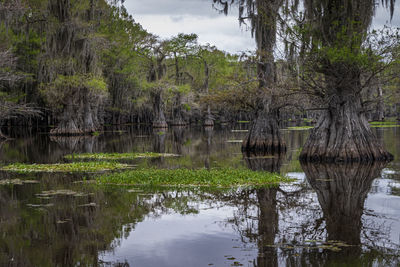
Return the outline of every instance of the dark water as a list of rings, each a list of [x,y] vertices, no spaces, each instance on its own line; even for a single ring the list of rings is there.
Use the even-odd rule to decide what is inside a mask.
[[[179,158],[136,160],[134,164],[172,168],[183,167],[193,168],[230,166],[234,167],[245,166],[252,169],[281,172],[297,179],[294,184],[262,189],[146,188],[102,186],[81,182],[85,174],[31,174],[27,175],[0,173],[0,181],[20,179],[36,180],[38,183],[27,183],[0,185],[0,266],[211,266],[399,266],[400,234],[400,128],[378,128],[376,133],[396,159],[387,165],[300,165],[297,158],[308,131],[284,131],[289,151],[280,157],[270,158],[246,158],[240,151],[241,144],[234,140],[242,140],[245,133],[231,130],[247,129],[247,123],[206,131],[200,128],[183,129],[175,128],[165,133],[157,133],[148,129],[126,128],[107,132],[97,137],[71,138],[50,138],[45,134],[26,135],[0,144],[0,165],[14,162],[37,163],[50,163],[63,162],[66,154],[82,152],[138,152],[149,151],[182,154]]]

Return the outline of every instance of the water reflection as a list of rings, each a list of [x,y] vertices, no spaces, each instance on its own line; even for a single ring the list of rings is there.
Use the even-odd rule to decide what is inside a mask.
[[[84,176],[77,174],[33,174],[23,175],[0,172],[0,266],[209,266],[232,266],[317,266],[349,264],[353,266],[399,266],[400,197],[396,195],[399,182],[399,160],[392,162],[382,171],[383,165],[300,165],[296,156],[307,133],[298,131],[284,133],[289,148],[286,155],[242,155],[239,144],[225,142],[229,140],[240,140],[246,133],[234,132],[227,126],[223,129],[208,129],[172,128],[163,134],[149,129],[130,128],[120,132],[106,132],[96,137],[53,139],[40,135],[6,141],[0,148],[0,160],[2,164],[15,161],[34,162],[61,162],[65,154],[85,152],[138,152],[149,151],[181,154],[178,158],[141,160],[134,163],[165,168],[186,167],[190,168],[245,167],[255,170],[295,174],[300,179],[293,185],[282,185],[278,188],[248,188],[232,189],[192,188],[142,188],[102,186],[80,183]],[[398,156],[400,149],[397,129],[383,130],[382,138],[390,145],[391,152]],[[28,179],[40,182],[33,184],[1,184],[5,180]]]
[[[325,245],[323,253],[313,254],[309,254],[310,258],[305,253],[302,258],[309,258],[306,260],[314,265],[323,263],[330,264],[353,264],[353,266],[361,266],[364,261],[370,262],[379,265],[386,252],[379,247],[375,245],[376,240],[374,236],[368,236],[369,240],[365,240],[363,245],[360,235],[362,231],[371,226],[364,225],[361,218],[364,213],[365,201],[371,189],[371,186],[374,179],[380,177],[382,171],[386,164],[384,163],[363,164],[359,163],[351,163],[347,164],[302,164],[307,180],[316,193],[320,205],[323,212],[323,218],[326,230]],[[388,257],[386,264],[393,266],[392,264],[398,263],[398,259]],[[375,228],[374,231],[378,232],[383,231],[383,229]],[[362,245],[369,246],[369,251],[364,249]]]
[[[271,187],[273,188],[260,188],[256,190],[258,213],[257,219],[258,223],[258,232],[256,236],[258,251],[257,261],[253,264],[259,267],[278,266],[278,260],[277,249],[272,245],[275,243],[275,239],[279,229],[279,215],[277,207],[277,196],[278,188]],[[279,173],[282,166],[282,160],[286,154],[275,154],[245,153],[244,156],[245,161],[249,169],[256,171],[265,171]]]

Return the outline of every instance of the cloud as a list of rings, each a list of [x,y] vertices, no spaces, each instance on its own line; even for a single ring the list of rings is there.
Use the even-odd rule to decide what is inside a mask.
[[[124,3],[128,11],[134,18],[138,22],[147,30],[163,38],[168,38],[179,33],[196,33],[199,37],[199,42],[203,44],[208,43],[216,46],[220,49],[233,53],[248,50],[255,50],[255,41],[251,36],[250,32],[240,27],[238,21],[238,11],[237,7],[232,7],[227,17],[220,13],[212,6],[213,0],[129,0]],[[382,28],[384,24],[400,27],[400,16],[396,15],[400,13],[400,1],[396,3],[395,13],[391,22],[389,10],[381,6],[378,7],[372,23],[372,28]]]
[[[132,15],[188,15],[208,17],[216,17],[220,15],[212,6],[213,0],[129,0],[125,2],[126,8],[130,11]]]
[[[389,9],[384,7],[381,5],[379,5],[376,11],[372,24],[372,28],[376,29],[381,28],[385,25],[389,26],[400,27],[400,15],[399,17],[400,9],[400,1],[395,4],[394,14],[392,20],[390,20],[390,13]]]
[[[202,45],[208,43],[228,52],[234,53],[246,50],[255,50],[255,43],[249,32],[239,26],[238,17],[238,9],[232,8],[230,13],[226,16],[220,13],[212,7],[212,0],[132,0],[125,3],[126,7],[129,13],[133,15],[134,19],[142,25],[146,30],[163,38],[169,38],[180,33],[196,33],[199,37],[199,41]]]

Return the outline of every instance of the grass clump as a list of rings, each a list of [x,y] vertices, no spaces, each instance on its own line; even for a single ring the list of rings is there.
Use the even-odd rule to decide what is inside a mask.
[[[131,167],[130,165],[117,163],[118,162],[75,162],[71,163],[67,163],[47,164],[29,164],[17,163],[8,165],[1,168],[0,170],[5,171],[9,171],[21,173],[42,172],[94,172],[114,170],[121,169],[125,169]]]
[[[107,160],[116,160],[129,159],[146,158],[167,157],[175,157],[180,156],[175,154],[161,153],[149,152],[145,152],[143,153],[91,153],[73,154],[65,156],[66,159],[86,159]]]
[[[260,186],[277,185],[281,182],[288,182],[292,180],[287,177],[272,173],[257,171],[253,171],[246,169],[231,169],[225,168],[223,169],[210,169],[212,170],[202,169],[193,170],[187,169],[141,169],[110,174],[101,176],[96,179],[99,184],[115,184],[132,185],[155,186],[196,186],[221,187]]]

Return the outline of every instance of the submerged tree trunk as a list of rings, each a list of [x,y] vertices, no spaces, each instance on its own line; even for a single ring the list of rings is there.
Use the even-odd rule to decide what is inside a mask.
[[[253,152],[258,153],[256,152],[275,153],[281,153],[286,151],[286,144],[281,135],[280,134],[278,120],[277,111],[271,112],[263,111],[259,112],[256,118],[252,123],[251,127],[245,139],[242,144],[242,151]]]
[[[392,160],[393,156],[385,150],[370,128],[368,123],[364,115],[361,103],[361,95],[353,91],[350,93],[341,93],[337,90],[335,94],[329,97],[328,109],[323,111],[317,124],[306,142],[300,155],[300,160],[304,162],[356,162],[381,161]],[[348,89],[343,92],[349,92]]]
[[[6,138],[8,137],[3,134],[1,129],[2,125],[0,122],[0,140],[3,139],[8,139]]]
[[[363,162],[392,160],[393,156],[384,149],[371,130],[365,117],[365,111],[362,105],[361,93],[363,88],[361,84],[363,72],[366,68],[354,59],[362,55],[362,45],[372,20],[375,8],[375,1],[352,0],[320,1],[310,0],[306,5],[306,16],[314,30],[312,42],[319,43],[321,47],[315,46],[316,51],[312,52],[316,59],[311,57],[312,66],[310,70],[323,75],[323,88],[320,92],[325,98],[325,107],[316,126],[312,131],[300,155],[300,161],[323,162]],[[343,51],[349,51],[351,56],[341,59],[336,57]],[[325,51],[337,51],[334,56]]]
[[[209,95],[209,79],[210,75],[209,66],[206,60],[203,59],[204,67],[204,71],[205,77],[204,84],[203,86],[206,94]],[[214,125],[214,119],[211,113],[211,108],[210,104],[207,104],[207,112],[204,118],[203,126],[208,127],[213,127]]]
[[[152,124],[153,128],[168,128],[168,125],[166,121],[162,106],[163,105],[162,100],[162,94],[161,90],[158,90],[152,93],[153,103],[154,118]]]
[[[208,127],[213,127],[214,125],[214,118],[211,113],[211,108],[209,104],[207,106],[207,113],[204,119],[204,121],[203,126]]]
[[[56,128],[52,129],[50,132],[51,135],[81,135],[84,133],[79,127],[79,118],[77,108],[73,105],[72,101],[68,101],[70,102],[65,106],[59,121]]]
[[[385,117],[384,114],[384,109],[383,92],[381,86],[378,86],[377,90],[377,94],[378,102],[376,108],[376,112],[374,118],[375,121],[383,121]]]
[[[180,93],[178,91],[175,96],[175,101],[173,111],[173,120],[171,124],[173,126],[186,126],[187,124],[187,122],[183,119],[182,108],[182,97]]]

